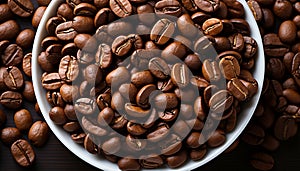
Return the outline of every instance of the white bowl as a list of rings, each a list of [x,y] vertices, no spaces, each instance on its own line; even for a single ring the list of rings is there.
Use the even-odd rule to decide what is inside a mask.
[[[46,99],[46,92],[43,88],[41,84],[41,79],[42,71],[38,65],[37,58],[42,49],[41,48],[41,42],[46,35],[46,31],[45,26],[48,19],[56,14],[56,10],[58,6],[64,0],[55,0],[50,3],[41,21],[35,37],[32,54],[32,77],[34,89],[38,104],[45,119],[49,126],[53,132],[62,143],[72,152],[80,158],[90,164],[97,168],[104,170],[110,170],[114,171],[119,170],[117,164],[108,161],[96,155],[93,155],[89,153],[81,146],[73,142],[68,133],[63,130],[60,126],[54,124],[50,118],[48,114],[51,108]],[[227,139],[225,143],[221,146],[217,148],[209,149],[209,150],[206,156],[203,160],[195,162],[190,160],[184,165],[176,170],[191,170],[199,167],[203,165],[212,160],[219,155],[231,145],[241,133],[244,129],[250,120],[253,114],[259,100],[262,88],[264,78],[265,64],[263,47],[260,33],[258,27],[254,18],[245,0],[237,0],[242,3],[245,9],[246,19],[250,26],[251,31],[251,35],[257,42],[259,47],[257,57],[253,74],[254,78],[257,80],[259,87],[257,94],[248,102],[243,107],[243,109],[239,115],[236,127],[234,131],[226,135]],[[165,167],[157,169],[162,171],[171,170],[171,169],[165,166]]]

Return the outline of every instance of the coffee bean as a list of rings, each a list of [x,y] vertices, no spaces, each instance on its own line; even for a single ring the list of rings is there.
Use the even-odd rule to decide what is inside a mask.
[[[291,118],[293,117],[282,115],[284,116],[279,117],[276,122],[274,128],[274,133],[275,137],[279,139],[280,140],[286,140],[292,137],[297,134],[298,128],[294,118]]]
[[[0,18],[1,23],[6,21],[12,19],[13,15],[13,14],[8,5],[5,3],[6,4],[1,4],[0,7],[0,17],[1,19]]]
[[[155,129],[147,135],[147,139],[150,141],[155,142],[157,142],[165,138],[169,133],[169,126],[167,124],[161,123],[159,124],[158,125],[156,129]]]
[[[139,160],[140,165],[144,168],[149,169],[154,169],[159,167],[163,165],[164,163],[163,159],[158,155],[150,155],[146,156],[142,156]]]
[[[28,110],[24,109],[20,109],[22,110],[17,111],[14,116],[14,122],[17,128],[21,131],[28,131],[30,128],[33,122],[33,120],[31,114]]]
[[[195,0],[194,2],[198,7],[198,8],[203,10],[204,11],[209,13],[214,12],[218,10],[220,6],[220,1],[218,0],[209,1],[203,0]]]
[[[175,94],[173,93],[162,93],[158,95],[157,95],[154,100],[155,105],[158,109],[165,110],[171,109],[175,108],[178,104],[178,100]]]
[[[94,23],[93,25],[94,21],[93,18],[85,16],[77,16],[73,18],[73,20],[72,25],[67,24],[67,28],[66,26],[64,27],[65,29],[68,28],[70,32],[74,32],[72,30],[73,28],[76,32],[81,33],[89,33],[93,32],[95,28],[94,27]]]
[[[11,67],[6,68],[6,70],[3,74],[4,80],[5,85],[11,90],[18,90],[22,88],[24,84],[24,79],[23,75],[20,70],[16,67],[13,66]]]
[[[121,159],[118,161],[118,167],[122,170],[140,170],[140,166],[141,167],[139,163],[136,159],[128,158],[130,157],[126,157]]]
[[[19,33],[20,29],[20,28],[17,22],[13,20],[9,20],[1,24],[0,25],[0,40],[8,40],[16,38]]]
[[[60,62],[59,64],[59,68],[58,72],[61,79],[67,82],[71,82],[75,80],[78,77],[79,73],[79,65],[77,59],[75,57],[67,55],[68,56],[63,57]]]
[[[28,167],[32,165],[35,160],[35,153],[30,144],[25,140],[20,139],[16,141],[15,141],[10,148],[12,155],[16,162],[20,165],[24,167]]]
[[[15,66],[21,63],[22,61],[23,56],[23,52],[22,48],[15,44],[12,44],[7,47],[2,55],[2,61],[5,66]]]
[[[86,115],[90,115],[94,112],[96,108],[96,104],[95,100],[87,98],[81,98],[77,100],[76,99],[75,106],[74,105],[75,109],[75,110],[80,112],[81,113]]]
[[[174,42],[170,44],[162,51],[161,55],[163,59],[170,63],[174,63],[178,62],[178,58],[181,59],[183,59],[186,55],[187,51],[185,46],[182,43],[178,42]]]
[[[78,34],[76,30],[73,27],[73,22],[69,21],[68,22],[64,22],[58,25],[57,26],[55,32],[56,36],[61,40],[64,40],[65,41],[74,39],[77,34]]]
[[[88,3],[83,3],[85,2],[81,3],[77,5],[76,6],[74,9],[73,13],[75,14],[73,15],[80,16],[78,15],[83,16],[95,16],[96,12],[97,12],[97,8],[94,6]]]
[[[231,94],[231,93],[226,90],[220,90],[213,95],[209,101],[209,105],[212,111],[219,113],[223,112],[231,107],[231,106],[233,102],[233,98]]]
[[[132,83],[137,87],[142,87],[142,86],[150,84],[154,82],[154,80],[153,76],[152,76],[150,71],[143,71],[135,73],[131,76],[131,83]]]
[[[278,35],[281,41],[285,43],[291,44],[292,43],[296,40],[297,32],[297,28],[293,21],[289,20],[285,21],[281,24],[279,28]]]
[[[89,119],[85,116],[83,118],[82,116],[81,124],[83,129],[89,133],[100,137],[104,136],[108,134],[108,131],[105,129],[101,127],[99,127],[97,123],[92,123],[96,121],[94,121]]]
[[[119,137],[113,137],[109,139],[102,144],[102,148],[104,152],[110,154],[114,154],[118,152],[120,150],[121,146],[121,141]]]
[[[214,131],[211,135],[210,134],[208,139],[207,142],[208,146],[213,147],[217,147],[222,145],[226,140],[225,132],[221,130],[218,130]]]
[[[273,7],[273,11],[276,16],[282,19],[286,19],[290,18],[291,14],[292,16],[293,9],[292,5],[290,1],[284,1],[276,0],[274,5]]]
[[[262,20],[263,16],[261,9],[261,8],[258,2],[254,0],[250,0],[248,1],[247,2],[247,3],[251,10],[253,15],[254,15],[255,20],[258,22],[260,22]]]
[[[31,22],[33,27],[36,28],[38,27],[43,16],[47,8],[48,7],[42,6],[41,6],[37,8],[34,13],[32,18],[32,22]]]
[[[160,45],[162,45],[166,43],[172,36],[175,30],[175,23],[167,19],[161,19],[154,25],[151,31],[150,38],[151,40]]]
[[[42,86],[47,90],[55,90],[59,88],[60,88],[63,83],[63,82],[60,77],[58,73],[49,73],[51,74],[46,74],[42,79]]]
[[[272,169],[274,165],[274,161],[273,157],[268,154],[260,152],[253,154],[251,158],[251,161],[250,162],[253,167],[259,170],[270,170]]]
[[[8,0],[8,5],[13,13],[21,17],[28,17],[32,15],[34,11],[34,7],[31,1],[29,0]]]
[[[262,128],[258,125],[250,124],[250,126],[249,124],[245,130],[245,132],[241,137],[244,142],[251,145],[258,145],[262,143],[264,141],[265,133],[264,129]]]
[[[170,70],[169,66],[168,65],[163,59],[156,57],[154,58],[152,58],[149,62],[148,67],[150,71],[156,78],[160,79],[164,79],[168,78],[168,75],[169,77],[171,71]]]
[[[129,1],[130,0],[110,0],[109,3],[110,7],[115,14],[116,15],[119,17],[126,17],[130,15],[131,15],[132,11],[132,6]]]
[[[160,0],[162,1],[158,1],[155,5],[155,13],[160,15],[161,14],[171,15],[179,17],[178,16],[181,14],[182,10],[180,3],[176,0]]]
[[[47,21],[46,25],[46,29],[49,35],[56,35],[56,30],[57,26],[66,21],[63,17],[52,17]]]
[[[149,103],[151,99],[149,99],[149,98],[154,95],[152,93],[156,90],[156,86],[154,84],[151,84],[147,85],[141,88],[138,92],[136,96],[136,101],[139,106],[143,108],[147,108],[151,105]]]
[[[236,58],[232,56],[228,56],[223,58],[222,58],[220,62],[219,61],[219,66],[222,73],[227,80],[231,80],[230,79],[238,77],[240,74],[240,67],[238,62]]]
[[[41,146],[45,144],[49,136],[49,128],[47,124],[45,122],[41,121],[36,121],[31,127],[28,133],[28,138],[33,144],[33,145],[37,146]]]
[[[91,134],[87,134],[84,139],[83,145],[87,152],[88,152],[92,154],[97,154],[99,149],[97,145],[94,143],[93,136]]]
[[[62,3],[61,6],[60,4],[57,10],[57,16],[65,18],[67,20],[72,20],[74,18],[73,9],[71,6],[66,3]]]
[[[227,87],[228,89],[232,94],[235,98],[241,101],[245,101],[249,96],[249,92],[247,88],[241,81],[242,80],[240,80],[236,78],[232,78],[234,79],[230,79],[232,80],[228,82]]]
[[[7,91],[3,93],[2,93],[0,97],[0,103],[5,107],[12,109],[16,109],[20,107],[21,107],[23,101],[22,96],[20,93],[12,91]]]
[[[221,72],[219,67],[216,61],[212,61],[207,59],[208,60],[204,60],[202,67],[202,70],[204,78],[209,82],[215,81],[219,81],[221,77]]]
[[[245,41],[243,35],[239,33],[238,33],[231,35],[229,38],[229,40],[233,49],[234,50],[240,52],[242,52],[244,50],[245,46]]]
[[[101,111],[98,116],[97,122],[98,122],[100,126],[108,126],[112,121],[114,116],[114,112],[111,108],[107,107],[102,110]]]
[[[202,28],[205,34],[212,35],[212,36],[215,35],[219,34],[222,30],[223,29],[223,25],[221,21],[222,20],[220,20],[216,18],[211,18],[207,20],[203,23],[203,24]],[[203,2],[208,2],[206,1],[205,1]]]
[[[7,127],[1,130],[1,139],[4,144],[9,145],[13,144],[16,141],[22,137],[22,135],[20,131],[16,128],[12,127]]]
[[[129,148],[135,151],[139,151],[143,150],[146,146],[147,145],[147,141],[146,140],[142,140],[134,138],[133,136],[129,134],[126,138],[126,144],[127,144]]]

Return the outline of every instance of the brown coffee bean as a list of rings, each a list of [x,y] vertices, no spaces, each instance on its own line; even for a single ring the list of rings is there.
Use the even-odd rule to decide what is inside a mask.
[[[32,143],[34,146],[38,146],[39,147],[45,144],[49,136],[49,128],[47,124],[45,122],[41,121],[36,121],[31,127],[28,133],[28,138]]]
[[[204,11],[209,13],[214,12],[218,10],[220,6],[220,1],[218,0],[209,1],[201,0],[195,0],[194,2],[198,7],[200,9]]]
[[[277,80],[281,80],[283,78],[285,73],[285,69],[283,64],[281,60],[277,58],[270,58],[267,64],[267,70],[266,72],[268,76],[269,74],[269,77]]]
[[[79,73],[79,65],[77,60],[74,56],[70,56],[68,55],[64,57],[60,60],[58,72],[61,79],[67,82],[71,82],[75,80],[78,77]]]
[[[215,18],[211,18],[207,20],[203,23],[202,28],[204,32],[204,34],[210,35],[213,36],[219,34],[223,29],[223,24],[220,19]],[[204,1],[202,2],[206,2],[208,1]]]
[[[197,149],[192,149],[189,155],[192,160],[194,161],[198,161],[204,158],[207,153],[207,147],[204,145],[199,148]]]
[[[64,110],[62,107],[53,107],[49,112],[50,119],[56,124],[58,125],[62,125],[66,123],[67,121],[67,119],[65,115]]]
[[[57,26],[66,21],[63,17],[52,17],[47,21],[46,25],[46,29],[49,34],[49,35],[53,36],[57,34],[56,33],[55,34]]]
[[[112,121],[114,116],[114,112],[111,108],[107,107],[102,110],[101,111],[98,116],[97,119],[98,124],[101,126],[108,126]]]
[[[275,137],[274,137],[271,135],[266,135],[262,144],[260,145],[267,150],[272,151],[273,151],[277,150],[280,145],[279,139],[278,141]]]
[[[159,15],[163,14],[170,15],[178,17],[181,14],[182,10],[180,3],[176,0],[162,0],[158,1],[155,5],[155,13]]]
[[[172,109],[176,107],[177,107],[178,103],[178,100],[175,94],[173,93],[162,93],[158,95],[154,98],[154,101],[155,105],[158,109],[165,110]]]
[[[12,109],[16,109],[20,107],[21,107],[23,101],[22,96],[20,93],[12,91],[7,91],[3,93],[2,93],[0,97],[0,104],[1,104],[5,107]]]
[[[75,6],[77,7],[74,8],[74,12],[73,10],[74,15],[79,16],[95,16],[96,12],[97,12],[97,8],[91,4],[83,2],[81,3]]]
[[[205,79],[209,82],[219,81],[221,77],[221,72],[219,67],[216,61],[212,61],[208,59],[207,59],[205,60],[204,61],[202,67],[202,72]]]
[[[295,104],[300,104],[299,97],[300,99],[300,94],[296,91],[292,89],[286,89],[283,91],[283,95],[290,103]]]
[[[26,54],[23,58],[22,65],[22,69],[25,74],[26,75],[30,77],[31,77],[31,61],[32,55],[33,54],[30,53]]]
[[[151,31],[150,38],[150,39],[156,43],[156,44],[161,45],[165,44],[172,36],[175,30],[175,23],[167,19],[161,19],[154,25]]]
[[[147,145],[147,141],[145,140],[137,139],[133,137],[133,136],[129,134],[126,138],[126,143],[129,148],[135,151],[139,151],[143,150],[146,146]]]
[[[263,171],[271,170],[273,168],[274,164],[274,160],[272,156],[266,153],[258,152],[253,154],[251,159],[250,162],[253,167],[259,170],[265,170]]]
[[[6,4],[1,4],[0,7],[0,21],[1,23],[11,19],[13,18],[13,14],[8,5],[5,3]]]
[[[274,133],[275,137],[279,139],[280,140],[285,140],[289,139],[294,136],[295,136],[298,130],[298,127],[296,123],[295,119],[290,116],[286,115],[282,115],[284,116],[279,117],[276,122],[274,128]]]
[[[93,114],[94,110],[95,112],[96,107],[96,103],[94,99],[86,98],[81,98],[77,100],[76,101],[74,106],[75,108],[75,110],[80,112],[81,113],[85,115],[89,115]]]
[[[94,27],[94,23],[93,25],[94,21],[93,18],[85,16],[77,16],[73,18],[72,26],[68,24],[70,31],[72,28],[77,31],[75,32],[82,33],[90,33],[94,32],[95,28]]]
[[[158,155],[146,155],[148,156],[144,156],[140,157],[139,162],[142,167],[148,169],[154,169],[159,167],[163,165],[164,163],[163,158]]]
[[[33,120],[31,114],[28,110],[24,109],[20,109],[22,110],[17,111],[14,116],[14,122],[17,128],[21,131],[28,131],[30,128],[33,122]]]
[[[240,101],[244,101],[248,99],[249,97],[249,92],[247,88],[241,81],[242,80],[236,79],[238,78],[234,78],[232,79],[227,83],[227,87],[228,89],[235,98]]]
[[[186,162],[187,158],[187,152],[185,150],[181,150],[181,151],[177,153],[173,156],[170,156],[166,158],[167,164],[170,168],[177,168],[184,164]]]
[[[75,98],[76,100],[79,94],[78,91],[78,87],[76,85],[72,85],[64,84],[60,87],[60,93],[63,100],[68,103],[71,103],[75,101]]]
[[[296,40],[297,34],[297,28],[294,22],[290,20],[288,20],[283,22],[282,22],[279,28],[278,35],[280,39],[283,43],[291,44],[292,43]]]
[[[13,66],[11,67],[6,68],[6,70],[3,74],[4,80],[5,85],[11,90],[19,90],[23,87],[24,83],[24,79],[23,75],[20,70],[16,67]]]
[[[81,125],[84,130],[93,135],[95,135],[101,137],[102,137],[108,134],[108,131],[105,129],[101,127],[99,127],[99,126],[96,122],[96,121],[89,119],[85,116],[83,117],[82,117],[81,121]]]
[[[34,92],[33,86],[32,82],[28,81],[25,81],[24,83],[24,87],[22,93],[23,97],[27,100],[31,102],[34,102],[36,99]]]
[[[128,157],[124,157],[126,158],[121,158],[118,162],[118,166],[120,170],[130,170],[135,171],[140,170],[141,167],[138,161],[135,159]]]
[[[71,133],[75,132],[81,129],[81,124],[80,126],[79,122],[75,122],[71,121],[72,122],[67,122],[67,123],[63,125],[63,128],[66,132]]]
[[[152,76],[150,71],[140,71],[142,72],[137,72],[132,75],[131,78],[131,83],[135,85],[137,87],[142,87],[142,86],[150,84],[154,82],[154,80],[153,76]]]
[[[20,140],[15,141],[10,148],[12,155],[16,162],[20,165],[24,167],[28,167],[32,165],[34,163],[35,159],[35,155],[34,151],[29,143],[25,140],[20,139]]]
[[[60,77],[58,73],[49,73],[51,74],[46,74],[42,79],[42,86],[47,90],[55,90],[59,88],[60,88],[63,83],[63,82]]]
[[[209,106],[211,110],[217,113],[221,113],[230,108],[233,103],[233,97],[229,91],[225,90],[221,90],[217,92],[210,98],[209,102]]]
[[[43,6],[39,6],[41,7],[38,7],[35,11],[33,15],[32,20],[31,22],[33,27],[36,28],[38,27],[43,16],[47,8],[48,7]]]
[[[118,56],[123,56],[127,54],[130,50],[132,48],[133,42],[133,41],[126,36],[120,36],[118,37],[114,40],[114,41],[112,45],[112,52]]]
[[[208,146],[213,147],[217,147],[223,145],[226,140],[225,132],[222,130],[218,130],[214,131],[210,136],[209,134],[209,137],[207,141]]]
[[[219,67],[222,73],[227,80],[231,80],[230,79],[238,77],[240,74],[240,68],[239,63],[235,57],[231,56],[227,56],[227,57],[222,58],[219,63]]]
[[[119,137],[113,137],[109,139],[102,144],[102,148],[105,153],[110,154],[114,154],[118,152],[120,150],[121,146],[121,141]]]
[[[126,17],[130,15],[131,15],[131,14],[133,10],[132,11],[132,6],[129,1],[130,0],[110,0],[109,3],[110,7],[115,14],[116,15],[119,17]]]
[[[71,21],[67,21],[69,22],[62,22],[61,24],[57,25],[55,32],[56,36],[61,40],[66,41],[74,39],[77,34],[78,34],[76,30],[75,30],[73,26],[73,22]],[[49,23],[49,20],[48,21]]]
[[[31,29],[24,29],[24,30],[20,32],[16,39],[16,44],[23,48],[23,49],[27,49],[32,46],[35,34],[35,32]]]
[[[84,139],[83,146],[86,150],[88,152],[92,154],[98,154],[99,152],[98,153],[99,149],[98,146],[94,143],[93,136],[91,134],[87,134]]]
[[[1,24],[0,25],[0,40],[8,40],[16,38],[19,33],[20,29],[20,28],[17,22],[13,20],[9,20]]]
[[[244,142],[250,145],[258,145],[262,143],[264,141],[265,133],[264,129],[258,125],[252,124],[251,124],[247,126],[242,137],[241,137]]]
[[[167,76],[169,76],[171,72],[169,67],[167,63],[162,59],[157,57],[153,58],[149,61],[148,67],[150,71],[156,78],[161,79],[165,79],[169,77]]]
[[[183,60],[186,55],[187,51],[185,46],[180,42],[174,42],[170,44],[162,51],[161,55],[163,59],[170,63],[174,63],[178,62],[178,58]]]
[[[17,140],[21,138],[22,136],[21,132],[16,128],[12,127],[7,127],[1,130],[1,136],[0,136],[3,143],[7,145],[11,145],[13,143]]]
[[[254,15],[255,20],[258,22],[260,22],[262,20],[263,16],[261,9],[261,8],[258,2],[254,0],[250,0],[248,1],[247,2],[247,3],[251,10],[253,15]]]
[[[290,1],[286,1],[276,0],[274,5],[273,7],[273,11],[276,16],[282,19],[286,19],[290,18],[291,14],[292,16],[293,9],[292,5]]]
[[[114,86],[118,87],[120,85],[125,82],[129,82],[130,77],[129,72],[125,67],[119,67],[109,73],[106,77],[106,83],[110,86]]]
[[[105,24],[111,23],[115,18],[115,16],[111,9],[107,8],[103,8],[99,10],[96,15],[94,19],[94,24],[96,28],[97,28]]]
[[[73,9],[70,5],[66,3],[62,3],[61,6],[60,4],[57,10],[57,16],[65,18],[65,19],[70,21],[74,18]]]
[[[147,139],[150,141],[154,142],[158,142],[160,141],[169,135],[169,126],[167,124],[163,123],[159,123],[155,129],[151,131],[150,132],[147,136]]]
[[[171,73],[171,78],[172,82],[180,88],[182,88],[186,87],[189,83],[190,79],[188,67],[185,64],[177,63],[174,65],[173,65]]]
[[[16,44],[12,44],[7,47],[2,55],[2,61],[5,66],[15,66],[21,63],[22,61],[23,55],[23,51],[21,47],[20,47]]]
[[[72,121],[76,121],[77,119],[76,113],[73,105],[67,104],[66,103],[64,110],[64,112],[67,118]]]
[[[99,67],[99,66],[95,64],[91,64],[86,67],[84,71],[84,75],[85,79],[89,82],[89,84],[95,85],[99,84],[102,80],[103,76],[103,72],[102,71]],[[79,66],[74,65],[74,68],[76,68]],[[77,71],[73,71],[75,72],[79,72],[78,69]],[[76,58],[75,61],[73,62],[76,62]]]
[[[6,123],[7,117],[5,113],[4,114],[3,110],[0,110],[0,127],[1,127]]]
[[[149,101],[149,97],[153,96],[152,92],[153,93],[156,89],[156,86],[154,84],[150,84],[148,85],[147,85],[141,88],[136,95],[136,101],[139,106],[143,108],[148,108],[150,106]]]
[[[195,54],[190,54],[184,59],[184,63],[190,68],[188,69],[195,71],[200,69],[202,65],[202,62],[199,55]]]
[[[13,13],[21,17],[28,17],[32,15],[34,11],[34,7],[32,2],[29,0],[8,0],[8,2],[7,3]]]

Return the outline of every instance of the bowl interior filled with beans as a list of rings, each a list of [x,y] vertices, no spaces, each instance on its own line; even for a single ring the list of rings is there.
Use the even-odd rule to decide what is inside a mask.
[[[226,150],[242,132],[251,118],[259,99],[263,83],[265,66],[262,42],[258,28],[250,9],[244,0],[214,0],[210,1],[168,0],[152,1],[138,0],[58,0],[50,3],[41,21],[35,38],[32,56],[32,73],[33,85],[42,114],[57,138],[72,152],[85,161],[98,168],[105,170],[136,170],[151,169],[168,170],[172,169],[191,170],[202,166]]]

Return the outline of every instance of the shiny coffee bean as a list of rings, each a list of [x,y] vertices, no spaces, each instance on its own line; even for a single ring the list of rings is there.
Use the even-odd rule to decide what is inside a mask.
[[[150,39],[156,43],[156,44],[161,45],[165,44],[170,38],[173,34],[175,30],[175,23],[167,19],[161,19],[154,25],[151,31],[150,38]]]
[[[4,144],[9,145],[10,145],[22,137],[22,135],[20,131],[16,128],[12,127],[7,127],[1,130],[1,140]]]
[[[28,138],[32,143],[35,146],[41,146],[45,144],[49,136],[49,128],[47,124],[45,122],[41,121],[36,121],[31,127],[28,133]]]
[[[13,13],[21,17],[28,17],[32,15],[34,11],[34,7],[32,2],[29,0],[8,0],[8,2],[7,3]]]
[[[16,141],[15,141],[10,148],[12,155],[15,160],[20,166],[27,167],[31,166],[34,163],[35,159],[35,153],[33,149],[29,143],[25,140],[20,139]]]
[[[14,122],[17,128],[21,131],[28,131],[30,128],[33,122],[33,120],[31,114],[28,110],[24,109],[22,109],[18,111],[14,114]]]

